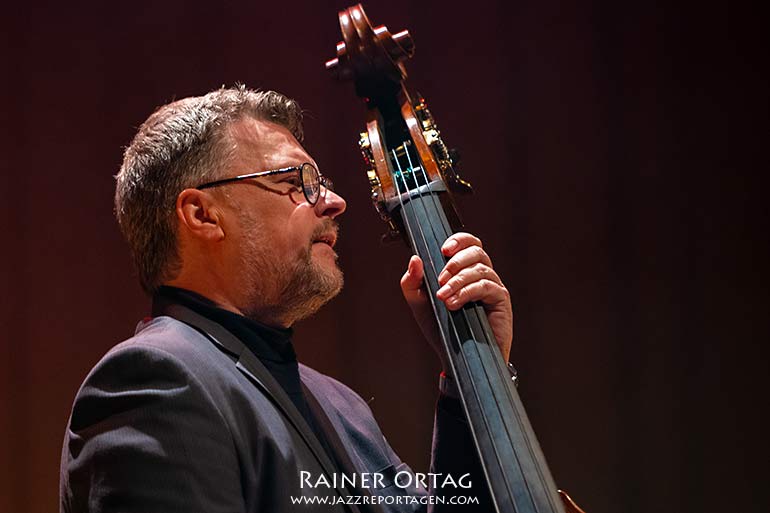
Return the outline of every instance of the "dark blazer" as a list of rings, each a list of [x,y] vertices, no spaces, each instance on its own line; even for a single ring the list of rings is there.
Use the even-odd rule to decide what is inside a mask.
[[[220,325],[178,304],[165,305],[163,315],[140,324],[134,337],[112,348],[88,375],[76,397],[65,436],[62,455],[60,491],[62,512],[226,512],[341,511],[362,512],[423,511],[429,508],[423,503],[388,503],[376,496],[428,496],[424,486],[400,487],[392,482],[397,472],[411,470],[391,449],[364,400],[342,383],[300,364],[300,375],[308,403],[336,460],[332,460],[311,428],[270,373],[245,345]],[[468,447],[472,442],[465,423],[458,416],[445,412],[437,414],[432,472],[468,472],[468,455],[451,458],[443,447]],[[312,488],[299,481],[302,474],[315,484],[323,474],[332,485],[334,474],[382,473],[381,486],[367,488],[320,485]],[[303,496],[318,503],[297,505],[290,498]]]

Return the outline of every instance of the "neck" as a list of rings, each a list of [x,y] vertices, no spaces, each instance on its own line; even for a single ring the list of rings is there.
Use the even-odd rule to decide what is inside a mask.
[[[199,281],[187,280],[181,276],[162,284],[187,290],[200,295],[215,303],[218,307],[245,317],[264,325],[276,328],[290,328],[295,320],[283,312],[279,312],[277,308],[263,305],[251,306],[241,306],[249,302],[238,299],[235,294],[226,293],[226,288],[209,283],[203,283]]]

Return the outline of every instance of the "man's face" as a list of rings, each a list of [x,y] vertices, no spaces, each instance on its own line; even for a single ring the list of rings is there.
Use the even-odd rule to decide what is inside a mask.
[[[337,264],[337,255],[333,249],[337,236],[335,217],[345,211],[345,201],[333,192],[322,190],[322,196],[315,205],[310,205],[305,198],[296,171],[237,182],[226,186],[227,204],[230,221],[227,226],[227,237],[231,237],[229,261],[233,263],[232,270],[243,286],[244,304],[239,306],[245,315],[263,322],[288,326],[314,312],[339,292],[343,283],[342,273]],[[234,124],[230,131],[231,140],[235,145],[235,154],[227,176],[284,168],[308,162],[317,165],[288,130],[272,122],[244,119]]]

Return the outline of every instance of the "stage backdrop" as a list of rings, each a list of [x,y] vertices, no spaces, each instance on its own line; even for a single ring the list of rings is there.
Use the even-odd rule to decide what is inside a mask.
[[[411,84],[426,97],[448,144],[461,150],[462,168],[477,194],[460,202],[467,229],[480,236],[513,297],[516,325],[512,358],[520,372],[522,396],[557,482],[590,513],[748,511],[760,503],[751,478],[762,462],[752,437],[763,432],[749,415],[766,407],[759,378],[767,374],[760,348],[767,341],[755,331],[768,306],[757,277],[767,240],[750,234],[767,207],[752,199],[753,185],[739,177],[740,159],[729,152],[727,111],[721,98],[734,79],[723,73],[730,47],[726,12],[601,1],[393,2],[366,2],[369,17],[394,31],[409,28],[416,42],[416,55],[408,65]],[[168,2],[60,2],[48,7],[22,3],[3,15],[2,177],[0,184],[2,243],[1,345],[0,512],[55,512],[61,441],[73,397],[87,372],[111,346],[128,337],[148,309],[112,214],[113,178],[135,129],[159,104],[240,82],[255,88],[275,89],[298,99],[306,111],[306,146],[348,202],[338,250],[347,281],[344,292],[314,318],[296,327],[296,347],[301,360],[347,383],[369,401],[391,444],[416,470],[427,471],[438,367],[400,296],[398,281],[409,256],[404,245],[379,242],[384,228],[369,203],[367,182],[356,145],[365,110],[349,85],[333,82],[322,67],[340,39],[336,11],[349,5],[342,1],[270,2]]]

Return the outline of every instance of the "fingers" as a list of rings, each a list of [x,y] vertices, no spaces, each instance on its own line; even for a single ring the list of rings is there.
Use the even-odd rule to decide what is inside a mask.
[[[469,302],[478,301],[483,303],[489,307],[507,310],[510,303],[509,293],[493,268],[491,260],[483,248],[481,240],[471,234],[460,232],[450,236],[442,246],[442,253],[450,258],[438,277],[440,287],[435,296],[444,302],[450,310],[457,310]]]
[[[482,247],[483,245],[481,240],[474,235],[464,232],[459,232],[449,236],[442,246],[442,251],[446,256],[450,256],[457,252],[458,250],[466,248],[470,246],[477,246]]]
[[[468,233],[461,232],[451,235],[442,246],[442,253],[450,258],[438,276],[438,280],[440,287],[436,294],[437,298],[445,303],[450,310],[457,310],[469,302],[478,301],[489,307],[508,310],[510,301],[509,293],[499,276],[493,269],[491,259],[483,249],[481,240]],[[407,270],[401,279],[401,287],[405,297],[410,303],[418,299],[423,300],[423,285],[424,271],[422,259],[413,255],[409,262]]]
[[[441,252],[449,259],[437,278],[440,286],[435,298],[444,303],[449,310],[458,310],[468,303],[475,302],[482,303],[487,314],[490,326],[504,358],[509,357],[513,331],[513,315],[510,294],[493,268],[491,260],[482,247],[481,241],[476,237],[467,233],[457,233],[450,236],[442,245]],[[440,338],[430,306],[428,289],[423,286],[424,274],[424,265],[419,257],[413,256],[410,260],[406,271],[401,279],[402,291],[415,316],[423,332],[434,347],[440,347]],[[440,356],[443,350],[438,349]]]
[[[489,307],[493,308],[498,306],[503,307],[509,302],[509,293],[505,287],[499,284],[489,280],[480,280],[467,285],[445,299],[445,303],[449,310],[456,310],[471,302],[478,301]]]
[[[444,285],[451,277],[457,274],[463,269],[471,266],[475,264],[480,263],[492,268],[492,261],[483,249],[480,239],[470,234],[460,232],[455,234],[448,238],[442,246],[442,253],[446,256],[451,257],[438,277],[438,281],[440,285]]]
[[[455,275],[448,279],[438,291],[437,296],[440,300],[445,300],[459,291],[475,282],[486,280],[493,282],[498,285],[503,286],[502,281],[494,270],[486,264],[480,263],[476,263],[467,268],[461,270]]]

